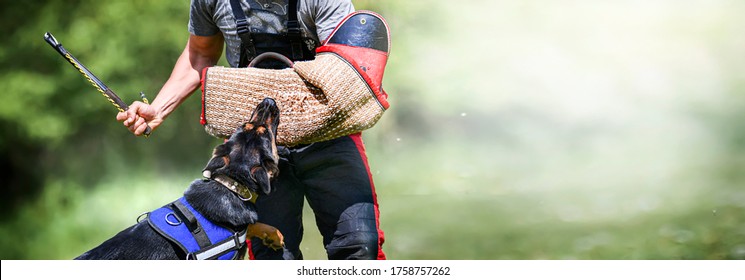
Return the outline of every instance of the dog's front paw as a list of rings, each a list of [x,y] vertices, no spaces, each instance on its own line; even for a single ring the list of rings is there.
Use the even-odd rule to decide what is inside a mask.
[[[257,223],[248,225],[248,237],[255,237],[261,239],[264,245],[271,248],[275,250],[281,250],[284,246],[284,240],[283,236],[279,230],[272,226],[266,224],[260,223]]]

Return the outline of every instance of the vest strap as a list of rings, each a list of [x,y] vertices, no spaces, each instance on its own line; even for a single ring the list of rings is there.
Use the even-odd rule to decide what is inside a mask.
[[[229,252],[240,249],[246,241],[247,237],[247,232],[248,231],[244,230],[233,234],[232,238],[228,238],[224,240],[213,245],[207,247],[201,250],[187,255],[187,259],[200,260],[214,259],[220,255]]]
[[[241,5],[240,0],[230,0],[231,8],[236,24],[237,34],[241,40],[240,56],[239,61],[239,67],[247,67],[250,61],[258,54],[250,30],[250,23]],[[293,61],[297,61],[310,58],[304,57],[302,32],[298,18],[298,0],[289,0],[287,13],[288,19],[286,24],[287,32],[285,35],[289,42],[292,54],[288,54]]]
[[[147,222],[156,232],[176,245],[184,251],[187,259],[201,260],[206,259],[237,259],[241,257],[240,251],[246,243],[247,235],[247,229],[237,232],[216,224],[208,220],[193,208],[183,196],[179,199],[148,213]]]
[[[297,15],[298,13],[298,9],[297,0],[289,0],[288,9],[288,13],[287,30],[291,45],[292,51],[292,60],[295,61],[301,60],[303,57],[302,44],[301,31]]]
[[[185,222],[187,227],[199,246],[203,248],[211,244],[209,238],[197,219],[194,215],[180,200],[176,200],[173,204],[173,209],[175,214]]]
[[[251,59],[256,55],[256,51],[251,36],[248,19],[246,17],[245,13],[242,8],[240,0],[230,0],[231,7],[233,14],[234,18],[236,22],[237,33],[241,40],[239,67],[245,67],[248,65],[249,55]]]

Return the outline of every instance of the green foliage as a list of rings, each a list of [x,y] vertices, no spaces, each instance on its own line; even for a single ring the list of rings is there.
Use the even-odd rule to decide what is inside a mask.
[[[3,61],[3,71],[0,80],[5,86],[5,95],[7,102],[0,103],[3,119],[20,124],[24,134],[30,135],[31,140],[58,142],[84,129],[89,130],[112,126],[111,120],[116,112],[110,104],[102,101],[96,92],[77,71],[47,45],[42,38],[45,32],[52,32],[67,49],[124,99],[131,100],[138,98],[137,92],[143,90],[152,97],[166,78],[187,37],[186,24],[188,17],[188,7],[174,2],[150,3],[146,1],[75,1],[47,1],[38,5],[18,4],[26,7],[5,18],[5,24],[17,26],[9,35],[13,43],[2,45]],[[91,119],[90,123],[81,123],[81,119]]]
[[[194,98],[182,106],[156,134],[152,139],[136,139],[114,118],[117,111],[84,78],[43,40],[44,32],[50,32],[78,59],[128,103],[139,99],[138,91],[143,91],[152,99],[168,76],[187,39],[188,4],[170,1],[153,3],[145,1],[46,1],[42,3],[17,2],[4,9],[3,26],[16,26],[6,33],[13,43],[0,46],[2,58],[0,81],[4,86],[4,102],[0,102],[0,125],[4,132],[1,145],[4,166],[9,166],[11,175],[9,188],[15,190],[3,205],[3,209],[11,209],[36,192],[43,184],[65,178],[92,184],[122,170],[129,172],[161,172],[194,165],[197,158],[201,165],[205,154],[209,154],[212,139],[203,133],[199,124],[199,99]],[[176,155],[165,162],[156,161],[164,154],[155,154],[165,146],[169,147],[167,154]],[[26,165],[14,159],[24,158]],[[192,149],[192,153],[175,152]]]

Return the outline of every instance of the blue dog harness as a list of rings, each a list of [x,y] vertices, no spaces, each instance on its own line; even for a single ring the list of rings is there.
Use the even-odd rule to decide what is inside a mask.
[[[180,247],[187,255],[187,259],[201,260],[210,259],[228,260],[241,258],[237,251],[245,245],[247,231],[235,232],[227,228],[217,225],[205,218],[188,203],[185,198],[181,198],[149,213],[147,219],[150,226],[157,232]]]

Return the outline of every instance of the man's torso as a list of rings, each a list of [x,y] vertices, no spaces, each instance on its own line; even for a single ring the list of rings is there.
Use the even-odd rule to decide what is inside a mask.
[[[240,58],[241,39],[237,34],[235,21],[229,0],[192,0],[188,29],[191,34],[199,36],[211,36],[221,32],[225,38],[226,50],[226,59],[231,66],[236,67]],[[327,0],[298,0],[298,20],[301,27],[302,37],[306,39],[305,46],[314,48],[319,46],[322,41],[326,39],[342,19],[355,10],[350,0],[341,1]],[[251,33],[281,34],[286,32],[286,26],[288,11],[288,4],[288,0],[240,0],[241,5],[248,20]]]

